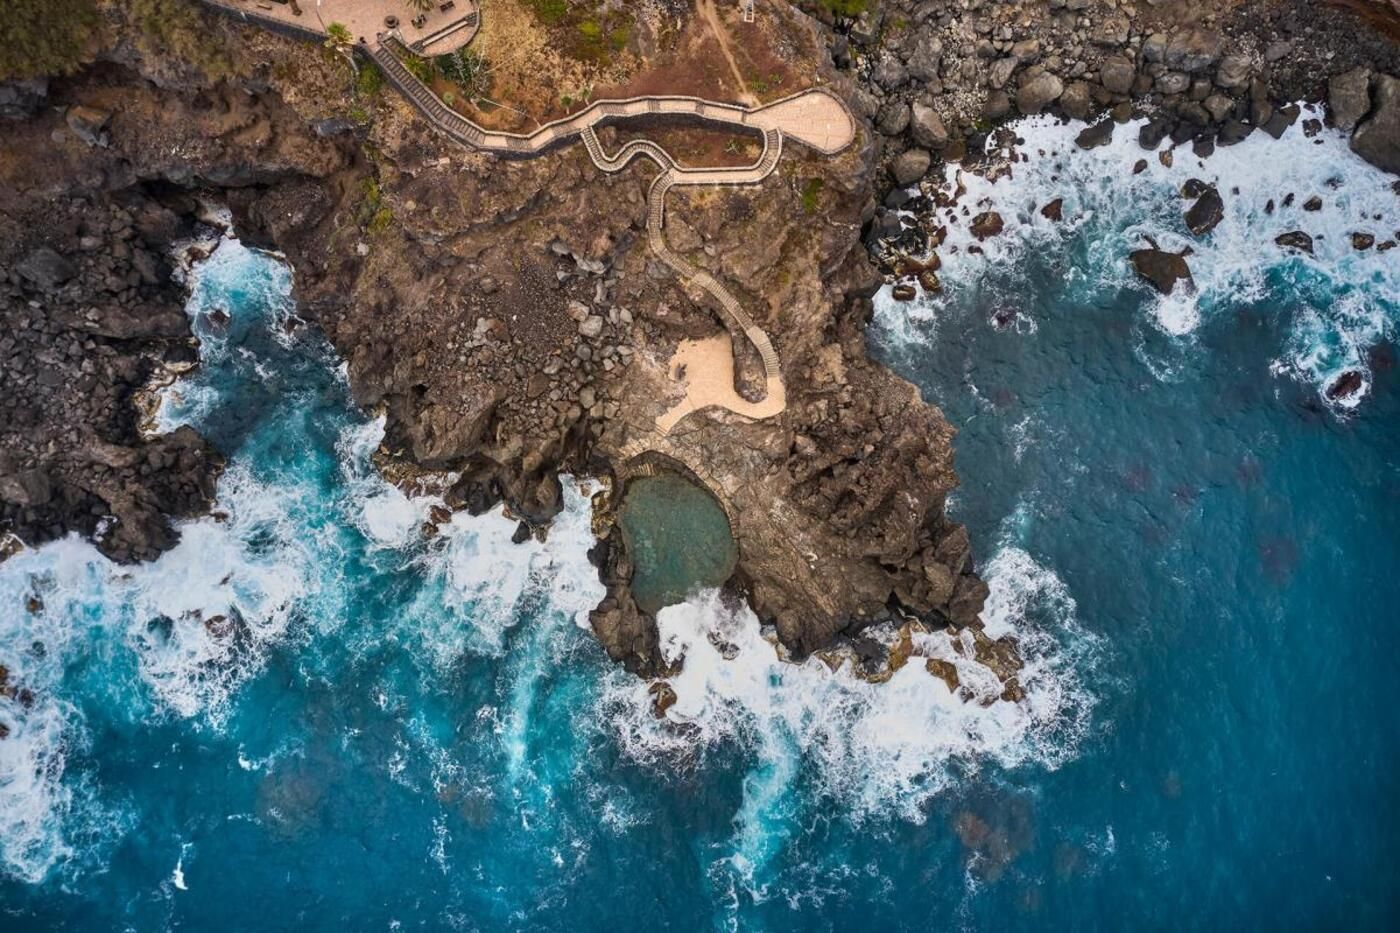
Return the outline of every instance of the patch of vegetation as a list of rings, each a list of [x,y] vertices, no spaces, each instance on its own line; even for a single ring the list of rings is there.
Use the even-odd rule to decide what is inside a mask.
[[[391,208],[383,202],[382,192],[375,178],[365,178],[362,184],[364,198],[357,212],[357,220],[369,234],[379,234],[384,232],[392,225],[393,217]]]
[[[455,84],[467,100],[475,103],[486,97],[490,90],[492,80],[489,63],[480,53],[469,47],[465,47],[434,59],[434,66],[438,74]]]
[[[412,54],[407,54],[402,59],[403,63],[409,72],[420,81],[426,84],[431,82],[437,75],[437,69],[433,60]]]
[[[355,81],[355,97],[360,98],[375,98],[383,88],[384,76],[377,66],[372,63],[367,63],[360,68]]]
[[[826,9],[835,15],[846,17],[857,17],[868,8],[868,0],[817,0],[818,5]]]
[[[554,24],[559,22],[569,13],[569,6],[567,0],[529,0],[529,4],[539,19],[548,24]]]
[[[810,178],[804,184],[801,190],[801,205],[805,214],[810,215],[815,213],[818,205],[819,197],[824,187],[824,181],[820,178]]]
[[[89,43],[95,34],[98,20],[93,0],[5,0],[0,14],[0,81],[70,73],[81,64]]]
[[[207,22],[194,5],[184,0],[127,0],[129,20],[139,29],[137,44],[143,53],[149,55],[165,54],[188,61],[210,78],[217,79],[232,75],[235,70],[233,62],[216,34],[212,33]]]

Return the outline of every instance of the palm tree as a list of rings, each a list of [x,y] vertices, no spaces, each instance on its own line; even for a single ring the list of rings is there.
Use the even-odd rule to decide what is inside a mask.
[[[350,65],[353,74],[358,76],[358,69],[354,54],[354,39],[348,28],[343,23],[333,22],[326,26],[327,38],[325,42],[325,47],[345,57]]]
[[[427,13],[433,8],[435,0],[405,0],[406,4],[412,9],[420,13]]]

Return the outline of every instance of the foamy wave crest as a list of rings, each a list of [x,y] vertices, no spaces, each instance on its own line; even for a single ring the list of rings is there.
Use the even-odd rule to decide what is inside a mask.
[[[941,249],[943,294],[895,303],[887,287],[876,298],[876,318],[885,340],[899,346],[929,339],[930,324],[951,308],[978,301],[988,269],[996,269],[1009,295],[1034,296],[1038,287],[1018,280],[1021,258],[1036,250],[1068,253],[1061,286],[1091,303],[1128,287],[1145,295],[1153,323],[1166,334],[1187,339],[1216,312],[1272,297],[1293,320],[1292,341],[1278,367],[1312,383],[1321,394],[1346,369],[1367,372],[1363,350],[1383,337],[1392,337],[1400,320],[1400,263],[1393,254],[1353,248],[1351,233],[1369,233],[1379,244],[1400,232],[1400,207],[1391,188],[1395,179],[1352,154],[1343,133],[1325,127],[1309,138],[1303,123],[1323,116],[1321,108],[1304,104],[1301,118],[1277,142],[1260,132],[1205,159],[1195,157],[1187,146],[1175,147],[1171,167],[1136,143],[1142,120],[1116,127],[1111,143],[1086,152],[1073,143],[1083,124],[1063,124],[1045,115],[1014,123],[1019,159],[991,180],[948,166],[944,191],[951,196],[960,182],[967,189],[954,207],[934,211],[949,233]],[[1188,261],[1198,288],[1193,296],[1181,288],[1163,298],[1136,277],[1127,261],[1128,252],[1145,245],[1147,236],[1169,251],[1193,248]],[[1193,177],[1216,186],[1225,202],[1220,225],[1204,237],[1191,236],[1184,223],[1183,184]],[[970,215],[994,209],[1004,220],[1005,232],[979,243],[969,232]],[[1297,229],[1312,235],[1313,255],[1280,248],[1274,238]],[[1048,220],[1038,209],[1054,198],[1063,198],[1063,221]],[[1321,208],[1309,212],[1303,205],[1316,195]],[[1148,164],[1138,175],[1132,169],[1140,159]]]
[[[1021,552],[1004,547],[987,567],[989,635],[1015,635],[1025,664],[1018,676],[1026,698],[1016,703],[999,698],[1004,686],[992,671],[972,658],[969,633],[951,636],[941,631],[914,635],[916,654],[946,660],[956,668],[962,685],[955,693],[916,656],[880,685],[861,678],[847,664],[834,670],[814,656],[799,664],[785,662],[750,610],[728,608],[714,591],[662,611],[657,618],[666,659],[684,662],[681,673],[670,681],[677,700],[660,721],[654,717],[648,684],[612,678],[603,698],[622,745],[633,758],[670,768],[694,752],[737,741],[752,750],[759,763],[746,779],[744,806],[736,821],[735,866],[747,875],[768,860],[790,821],[797,781],[813,780],[818,798],[836,801],[853,820],[894,816],[922,822],[928,801],[960,776],[989,762],[1008,767],[1032,761],[1054,768],[1074,754],[1088,726],[1092,702],[1079,669],[1090,641],[1074,622],[1075,605],[1056,576]]]
[[[498,655],[504,650],[506,633],[530,611],[545,605],[586,627],[587,613],[603,597],[604,589],[586,555],[595,540],[591,530],[591,487],[568,476],[562,478],[564,509],[550,524],[545,542],[532,537],[517,545],[511,539],[519,523],[499,509],[476,517],[460,511],[439,531],[439,543],[416,561],[424,580],[398,629],[441,668],[467,652]]]
[[[84,630],[56,614],[37,607],[41,581],[48,572],[51,556],[31,551],[19,554],[0,566],[0,665],[6,670],[0,696],[0,723],[9,733],[0,742],[0,872],[34,885],[45,880],[58,866],[84,866],[124,831],[129,817],[120,808],[101,802],[90,779],[70,766],[70,759],[86,750],[90,735],[81,710],[62,695],[63,670],[84,652]],[[73,547],[71,541],[50,547]]]
[[[370,460],[384,438],[386,417],[381,415],[360,425],[349,427],[342,434],[337,446],[341,472],[350,506],[349,519],[376,548],[403,549],[421,540],[421,529],[433,505],[441,502],[436,497],[426,496],[409,497],[398,487],[384,479]]]
[[[283,344],[292,339],[280,325],[291,318],[295,310],[291,297],[291,268],[268,254],[248,248],[230,234],[219,240],[210,255],[190,268],[186,278],[190,292],[185,308],[199,341],[201,366],[217,365],[233,354],[246,352],[233,337],[255,324],[266,325]],[[168,432],[183,424],[197,424],[206,419],[220,401],[220,394],[207,384],[179,379],[159,392],[153,427],[159,432]]]

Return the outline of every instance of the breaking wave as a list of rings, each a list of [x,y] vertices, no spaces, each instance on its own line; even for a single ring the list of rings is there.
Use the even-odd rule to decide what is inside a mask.
[[[1370,234],[1377,245],[1400,237],[1400,208],[1393,178],[1350,152],[1344,133],[1320,125],[1322,108],[1303,104],[1301,117],[1277,142],[1261,132],[1203,159],[1168,141],[1156,152],[1144,151],[1137,142],[1141,120],[1117,127],[1109,144],[1086,152],[1074,143],[1083,124],[1065,124],[1045,115],[1016,122],[1014,156],[989,142],[989,151],[1004,170],[977,176],[953,164],[947,167],[943,193],[952,197],[960,184],[966,189],[954,206],[935,209],[932,216],[948,230],[941,249],[943,294],[895,303],[887,286],[876,298],[877,322],[885,340],[904,345],[928,339],[949,308],[975,302],[990,285],[988,272],[1008,281],[1000,292],[1023,299],[1039,290],[1018,267],[1025,256],[1039,251],[1064,256],[1059,287],[1084,304],[1107,301],[1124,288],[1140,292],[1153,326],[1174,339],[1188,341],[1215,316],[1251,303],[1268,303],[1271,313],[1287,316],[1290,337],[1273,369],[1312,385],[1327,404],[1342,409],[1360,404],[1371,384],[1367,351],[1383,339],[1394,339],[1400,311],[1400,254],[1353,248],[1352,233]],[[1148,237],[1168,251],[1193,250],[1188,260],[1197,289],[1193,295],[1181,286],[1164,298],[1135,276],[1127,260],[1128,253],[1147,244]],[[1215,185],[1225,202],[1220,224],[1204,237],[1191,236],[1184,223],[1183,183],[1193,178]],[[1002,215],[1006,232],[979,242],[970,233],[970,217],[989,209]],[[1327,399],[1326,389],[1348,370],[1362,374],[1362,387],[1343,399]],[[1274,238],[1297,229],[1311,235],[1313,254],[1278,247]],[[1048,220],[1039,209],[1056,197],[1063,200],[1061,221]],[[1171,366],[1158,365],[1159,376],[1170,377]],[[1158,157],[1171,150],[1170,166]]]

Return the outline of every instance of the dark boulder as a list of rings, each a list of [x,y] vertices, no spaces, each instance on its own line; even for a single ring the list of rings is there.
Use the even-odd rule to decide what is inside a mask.
[[[21,277],[42,291],[52,291],[75,276],[76,270],[72,263],[49,247],[40,247],[27,255],[16,267]]]
[[[1374,111],[1372,116],[1358,126],[1352,138],[1351,149],[1367,161],[1388,172],[1400,174],[1400,79],[1387,75],[1380,75],[1377,80],[1374,96]]]
[[[1000,234],[1004,228],[1003,218],[997,211],[989,211],[978,214],[973,218],[970,228],[971,233],[980,241]]]
[[[1154,247],[1134,250],[1128,257],[1138,275],[1149,282],[1164,296],[1172,293],[1177,283],[1184,280],[1188,289],[1194,289],[1194,282],[1184,253],[1173,253]]]
[[[1087,150],[1105,146],[1111,141],[1115,124],[1111,119],[1105,119],[1094,125],[1087,127],[1076,136],[1076,145],[1083,149]]]
[[[1045,204],[1041,209],[1040,213],[1049,220],[1059,222],[1062,218],[1062,214],[1063,198],[1057,198]]]
[[[1348,370],[1331,383],[1326,390],[1327,398],[1334,401],[1348,398],[1356,394],[1363,387],[1363,376],[1358,370]]]
[[[1188,228],[1195,235],[1202,236],[1214,229],[1223,218],[1223,200],[1215,186],[1207,186],[1184,216]]]
[[[1337,128],[1346,131],[1352,131],[1371,109],[1370,91],[1371,73],[1367,68],[1359,67],[1333,77],[1328,82],[1328,109],[1331,122]]]
[[[1276,243],[1280,246],[1297,250],[1311,254],[1313,253],[1313,241],[1310,235],[1301,231],[1290,231],[1276,237]]]

